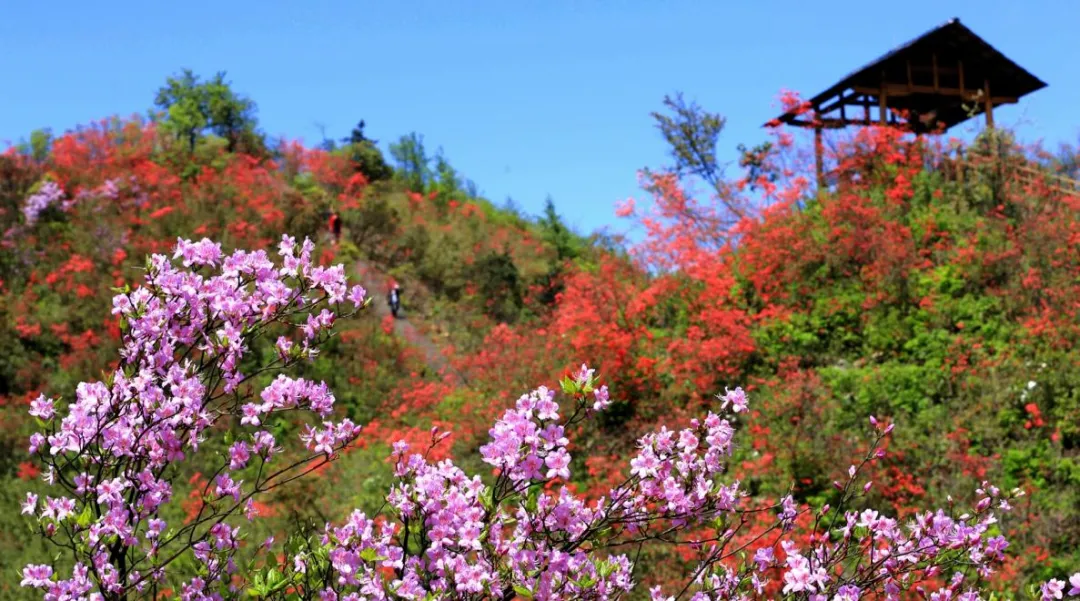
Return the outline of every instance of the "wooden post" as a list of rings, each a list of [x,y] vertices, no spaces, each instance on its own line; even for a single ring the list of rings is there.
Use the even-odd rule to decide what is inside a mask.
[[[823,134],[822,127],[820,124],[815,127],[814,133],[815,137],[815,161],[818,193],[820,194],[825,188],[823,161]]]
[[[879,120],[881,125],[886,125],[887,115],[887,89],[883,72],[882,81],[879,93]]]
[[[988,80],[984,80],[984,98],[986,118],[986,125],[989,129],[994,127],[993,112],[993,103],[990,94],[990,85]]]
[[[956,167],[957,165],[957,180],[958,184],[962,187],[964,183],[964,175],[966,167],[963,151],[962,149],[958,149],[957,152]]]

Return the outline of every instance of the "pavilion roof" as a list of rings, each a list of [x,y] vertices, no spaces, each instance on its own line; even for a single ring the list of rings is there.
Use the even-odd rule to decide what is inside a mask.
[[[1019,98],[1045,87],[1045,83],[1007,57],[954,18],[889,52],[861,68],[854,71],[808,101],[826,127],[842,127],[847,125],[870,124],[870,107],[911,111],[919,115],[929,115],[947,129],[974,116],[964,105],[975,103],[983,110],[987,109],[985,99],[988,92],[993,106],[1018,102]],[[779,116],[778,121],[799,126],[810,126],[809,122],[798,119],[795,110]],[[863,118],[853,119],[848,116],[848,107],[866,107]],[[839,112],[839,117],[828,117]]]

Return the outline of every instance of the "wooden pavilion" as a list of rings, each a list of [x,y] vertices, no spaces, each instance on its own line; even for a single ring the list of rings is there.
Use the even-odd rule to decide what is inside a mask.
[[[987,127],[993,127],[993,107],[1019,102],[1021,97],[1043,88],[1046,84],[1008,58],[955,18],[897,48],[849,75],[809,100],[809,115],[792,110],[776,119],[781,123],[814,129],[817,178],[820,185],[823,180],[822,130],[843,128],[852,125],[868,126],[875,123],[899,127],[898,113],[907,114],[907,121],[903,125],[917,134],[947,130],[980,112],[985,114]]]

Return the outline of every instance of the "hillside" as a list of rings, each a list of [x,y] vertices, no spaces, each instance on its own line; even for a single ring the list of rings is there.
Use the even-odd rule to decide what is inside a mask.
[[[717,206],[693,201],[670,175],[657,175],[648,185],[653,197],[643,210],[623,211],[648,229],[650,238],[634,250],[635,263],[603,255],[596,267],[578,270],[566,280],[566,290],[541,325],[495,329],[470,374],[474,385],[495,368],[491,386],[536,378],[540,358],[587,357],[610,377],[620,399],[605,434],[592,440],[590,472],[599,475],[625,462],[632,437],[662,421],[676,424],[713,402],[711,394],[745,384],[758,402],[739,449],[736,476],[758,494],[778,497],[793,483],[796,497],[813,505],[838,502],[832,482],[842,480],[849,458],[865,451],[864,424],[869,415],[896,420],[888,456],[873,463],[871,501],[904,515],[949,496],[959,499],[985,480],[1029,491],[1020,520],[1007,526],[1016,555],[1007,572],[1029,582],[1063,572],[1080,561],[1080,441],[1077,369],[1077,278],[1080,273],[1080,195],[1052,177],[1023,177],[1044,154],[1018,148],[1001,132],[987,132],[969,149],[965,178],[947,177],[954,152],[886,130],[868,129],[840,147],[835,189],[817,198],[806,190],[806,179],[778,167],[797,150],[780,142],[756,179],[773,201],[759,218],[742,220],[733,238],[714,225]]]
[[[397,322],[397,331],[418,335],[429,353],[453,348],[443,333],[448,327],[468,333],[495,320],[522,318],[555,283],[557,250],[544,240],[551,228],[585,246],[557,220],[528,219],[468,193],[444,158],[392,171],[359,129],[339,148],[309,149],[292,142],[264,140],[247,124],[176,135],[175,118],[152,123],[141,119],[110,119],[55,137],[36,131],[28,144],[0,155],[0,228],[4,233],[0,258],[0,414],[7,426],[0,436],[0,472],[4,485],[0,549],[7,557],[36,557],[47,549],[27,540],[16,508],[41,471],[28,457],[26,441],[35,427],[25,407],[40,394],[70,396],[77,383],[94,379],[115,360],[121,331],[119,319],[110,313],[114,290],[140,284],[148,253],[169,253],[178,237],[219,240],[228,249],[272,248],[282,232],[317,241],[318,262],[343,261],[369,272],[359,279],[372,286],[397,278],[408,292],[405,302],[408,321]],[[308,371],[330,384],[347,416],[367,425],[361,451],[324,478],[377,477],[391,441],[430,429],[430,416],[404,414],[405,408],[430,406],[452,389],[416,342],[396,335],[391,318],[380,312],[347,323]],[[340,499],[298,487],[265,508],[285,521],[297,517],[275,507],[311,507],[310,516],[375,502],[370,489],[338,487]],[[338,210],[347,226],[341,244],[333,244],[325,227],[328,212]],[[402,152],[425,156],[419,137],[406,136]],[[203,481],[200,473],[192,472],[185,496]],[[6,577],[0,585],[4,598],[17,593]],[[465,347],[478,341],[467,336],[452,341]],[[370,290],[380,304],[385,288]],[[244,132],[234,143],[229,127]],[[293,495],[307,495],[303,502],[292,506]]]
[[[1016,178],[1008,165],[1051,162],[991,130],[968,149],[970,167],[960,179],[946,168],[951,151],[886,130],[868,129],[838,147],[834,189],[815,196],[791,161],[798,148],[783,134],[750,162],[741,178],[716,182],[720,200],[697,200],[685,191],[685,180],[667,172],[645,174],[649,201],[619,212],[643,226],[647,239],[636,247],[584,237],[567,229],[550,202],[545,216],[529,217],[481,198],[441,154],[429,160],[418,135],[405,136],[393,146],[391,166],[358,126],[344,142],[316,148],[264,139],[252,117],[253,105],[219,82],[204,85],[191,76],[171,79],[159,94],[160,120],[112,119],[53,138],[41,132],[0,158],[0,418],[0,553],[17,565],[45,560],[51,549],[26,535],[17,507],[28,491],[46,491],[25,443],[38,426],[25,410],[39,394],[65,397],[115,364],[123,325],[112,312],[114,290],[141,283],[148,253],[170,254],[178,238],[211,238],[227,249],[275,249],[282,233],[314,239],[318,264],[344,263],[380,304],[389,280],[404,288],[404,321],[375,310],[345,322],[301,374],[330,386],[340,415],[365,426],[359,438],[332,463],[268,496],[258,507],[268,519],[251,532],[252,541],[279,534],[295,521],[342,521],[355,506],[376,513],[394,476],[387,455],[398,438],[424,448],[434,426],[452,433],[431,449],[431,459],[454,457],[467,472],[484,471],[477,452],[494,420],[537,384],[551,384],[586,360],[608,383],[613,403],[594,425],[573,427],[573,489],[595,499],[627,469],[637,438],[661,424],[673,429],[719,404],[716,395],[743,385],[753,399],[753,411],[740,422],[731,473],[756,500],[778,499],[790,490],[801,505],[841,504],[833,481],[843,481],[852,459],[868,452],[868,416],[896,424],[885,456],[869,461],[870,494],[857,502],[905,516],[940,505],[946,497],[967,501],[984,479],[1029,493],[1003,528],[1012,542],[998,587],[1010,590],[1071,572],[1080,562],[1080,383],[1076,376],[1080,263],[1080,198],[1037,178]],[[181,523],[199,514],[214,471],[209,464],[184,468],[168,518]],[[691,569],[696,557],[659,546],[646,548],[646,582],[668,582]],[[211,97],[237,104],[234,112],[207,112],[199,121],[173,107]],[[766,201],[731,227],[724,210],[751,205],[752,194]],[[336,245],[325,228],[329,211],[341,213],[345,233]],[[33,597],[6,578],[0,584],[4,598]],[[280,418],[275,433],[299,432],[300,425]],[[253,354],[273,356],[269,343]]]

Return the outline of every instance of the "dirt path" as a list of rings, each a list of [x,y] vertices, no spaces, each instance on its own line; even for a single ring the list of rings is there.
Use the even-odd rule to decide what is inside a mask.
[[[418,330],[407,320],[407,312],[402,308],[399,318],[394,320],[394,331],[400,337],[423,352],[425,361],[428,367],[445,378],[452,378],[457,384],[464,380],[461,374],[451,366],[448,360],[442,353],[440,347]],[[366,289],[369,296],[373,298],[372,308],[381,320],[391,314],[385,295],[388,290],[388,279],[369,262],[360,259],[354,267],[354,271],[361,285]]]

